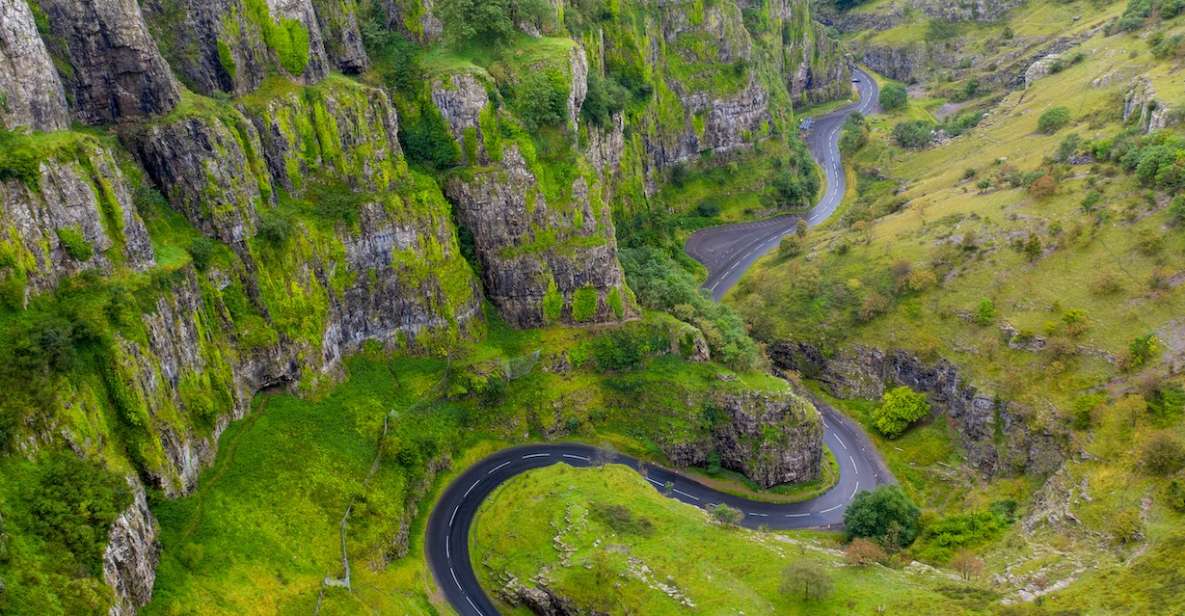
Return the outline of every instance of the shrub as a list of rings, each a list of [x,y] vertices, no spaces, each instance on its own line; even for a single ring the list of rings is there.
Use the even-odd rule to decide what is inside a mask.
[[[0,181],[13,180],[18,180],[31,189],[36,189],[39,183],[41,158],[26,135],[0,129]]]
[[[514,106],[527,129],[533,133],[541,127],[558,125],[566,121],[569,86],[567,77],[557,69],[531,71],[514,89]]]
[[[958,572],[963,580],[968,581],[982,574],[984,567],[984,561],[968,551],[964,550],[958,553],[952,558],[951,563],[952,568]]]
[[[983,299],[977,306],[975,314],[975,323],[981,326],[988,326],[995,322],[997,314],[995,304],[989,299]]]
[[[1185,448],[1179,440],[1169,433],[1158,432],[1146,441],[1141,451],[1141,465],[1145,472],[1157,476],[1166,476],[1185,468]]]
[[[886,552],[876,543],[864,538],[855,538],[848,545],[844,552],[845,560],[850,564],[860,566],[865,566],[878,563],[882,563],[888,559]]]
[[[89,261],[92,257],[94,253],[92,246],[85,238],[78,227],[64,227],[56,230],[57,236],[63,248],[70,257],[81,262]]]
[[[192,259],[194,266],[200,271],[204,271],[208,268],[213,256],[215,249],[215,245],[213,240],[204,236],[200,236],[193,239],[188,248],[188,251]]]
[[[1153,333],[1133,339],[1122,362],[1124,368],[1132,370],[1141,368],[1160,355],[1161,349],[1159,340]]]
[[[925,395],[914,391],[907,387],[901,386],[886,392],[883,397],[881,405],[874,412],[873,423],[877,430],[889,438],[894,438],[900,435],[913,423],[925,417],[930,411],[930,405]]]
[[[845,532],[850,539],[860,537],[874,540],[887,549],[895,549],[907,546],[917,538],[920,527],[920,511],[898,485],[882,485],[871,491],[862,491],[853,499],[844,514]]]
[[[1185,513],[1185,480],[1179,479],[1175,479],[1170,482],[1166,489],[1166,498],[1168,506],[1179,513]]]
[[[901,109],[906,106],[908,99],[908,94],[905,87],[896,83],[889,83],[880,90],[879,97],[879,103],[882,109],[886,111],[893,111]]]
[[[928,121],[920,120],[900,122],[893,129],[892,134],[896,143],[902,147],[913,149],[922,149],[930,144],[933,137],[934,125]]]
[[[792,258],[801,255],[803,251],[804,243],[802,239],[796,235],[788,235],[782,237],[779,244],[778,255],[784,258]]]
[[[744,517],[743,512],[728,505],[723,503],[718,503],[711,506],[709,510],[712,519],[718,523],[728,526],[735,526],[740,524]]]
[[[599,299],[598,293],[595,288],[585,287],[574,292],[572,300],[572,317],[575,322],[587,322],[596,316]]]
[[[661,348],[660,344],[666,341],[653,339],[638,327],[621,327],[598,337],[591,342],[591,356],[598,370],[604,372],[621,372],[639,369],[647,357]]]
[[[1009,522],[1002,514],[991,511],[978,511],[961,514],[957,514],[942,518],[927,526],[921,534],[919,542],[924,547],[914,550],[926,558],[937,560],[947,560],[958,550],[985,542],[997,536],[1008,526]]]
[[[1044,134],[1053,134],[1068,125],[1070,121],[1070,113],[1069,109],[1063,106],[1057,106],[1046,111],[1038,118],[1038,131]]]
[[[437,13],[444,25],[446,34],[454,43],[463,44],[478,42],[490,45],[499,45],[506,42],[515,35],[518,23],[532,23],[538,26],[543,26],[550,10],[546,0],[442,0],[437,6]]]
[[[117,516],[132,502],[131,490],[122,478],[93,463],[80,459],[69,453],[55,453],[41,461],[36,478],[27,482],[24,498],[28,505],[29,518],[27,522],[29,529],[52,546],[63,549],[72,556],[82,569],[93,576],[102,573],[102,556],[106,545],[109,528]]]
[[[650,519],[634,514],[630,508],[620,505],[608,504],[595,502],[590,504],[590,510],[595,518],[618,533],[646,536],[652,535],[655,529],[653,523]]]
[[[1121,544],[1127,544],[1136,542],[1142,539],[1144,535],[1143,521],[1138,511],[1133,509],[1127,509],[1112,514],[1109,518],[1109,533],[1114,541]]]
[[[621,84],[611,77],[601,77],[599,72],[594,70],[589,73],[587,94],[581,110],[582,116],[596,126],[605,126],[613,115],[623,110],[631,94]]]
[[[274,246],[281,246],[286,243],[291,234],[292,228],[292,223],[287,217],[274,212],[261,215],[257,230],[257,237],[262,240]]]
[[[850,155],[864,147],[868,143],[869,134],[867,123],[863,115],[858,112],[854,112],[845,121],[839,142],[840,150],[844,153]]]
[[[833,589],[833,584],[829,575],[821,566],[813,562],[805,560],[799,560],[789,565],[784,569],[781,590],[783,594],[799,597],[804,601],[819,601],[830,595]]]

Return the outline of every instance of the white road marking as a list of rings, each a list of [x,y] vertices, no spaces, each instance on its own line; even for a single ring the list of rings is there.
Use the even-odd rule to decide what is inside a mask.
[[[841,505],[837,505],[830,508],[816,512],[821,514],[824,513],[828,513],[835,510],[843,506]]]
[[[450,572],[455,583],[459,589],[464,590],[459,581],[456,574],[454,569],[450,566]]]
[[[459,506],[454,509],[454,510],[451,516],[450,515],[449,527],[451,528],[453,525],[456,516],[459,509]]]
[[[491,474],[503,468],[504,468],[512,463],[511,461],[507,461],[490,470],[487,474]]]
[[[857,481],[853,490],[848,500],[851,501],[859,490],[859,481]]]
[[[762,513],[751,512],[747,515],[762,517],[768,517],[768,514]]]
[[[522,456],[522,459],[527,459],[541,457],[546,457],[552,455],[549,453],[537,453],[535,454],[529,454]]]
[[[463,496],[463,499],[467,498],[472,491],[480,484],[481,480],[479,479],[467,490],[466,491]]]
[[[451,552],[450,548],[451,542],[451,537],[446,537],[446,561],[451,559]]]
[[[479,616],[484,616],[480,609],[479,609],[473,601],[469,596],[466,596],[467,601],[468,601],[472,608],[476,611]]]
[[[847,449],[846,445],[842,439],[836,433],[836,438],[839,443],[840,443],[841,447],[846,450]]]
[[[682,491],[674,488],[674,492],[681,495],[692,499],[696,501],[700,501],[700,498]]]
[[[786,514],[785,517],[792,518],[807,517],[811,515],[809,512],[807,513]]]
[[[581,461],[589,462],[590,458],[582,456],[569,454],[562,454],[564,458],[583,460]]]
[[[656,486],[662,487],[665,485],[664,484],[652,479],[648,477],[647,476],[647,481],[648,481]]]
[[[850,461],[853,468],[854,469],[856,468],[856,464],[854,460],[854,457],[850,455],[849,458]]]

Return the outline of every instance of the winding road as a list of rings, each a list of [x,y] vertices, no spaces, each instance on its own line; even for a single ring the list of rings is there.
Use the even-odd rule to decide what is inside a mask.
[[[468,537],[478,509],[487,496],[501,484],[526,471],[560,463],[584,467],[610,463],[627,465],[639,471],[661,494],[701,508],[722,502],[743,512],[742,526],[773,529],[840,528],[845,507],[859,491],[894,480],[861,428],[820,400],[814,400],[824,422],[824,441],[840,466],[840,477],[835,486],[817,498],[800,503],[778,504],[754,501],[716,491],[677,472],[627,456],[583,444],[569,443],[527,445],[501,450],[465,470],[445,490],[430,515],[426,531],[425,549],[430,567],[444,596],[461,616],[494,616],[500,613],[479,584],[470,559]],[[793,231],[798,217],[782,217],[767,221],[706,229],[688,240],[687,251],[706,265],[711,273],[705,285],[718,300],[756,260],[775,247],[783,235]],[[815,120],[807,139],[812,153],[824,170],[828,189],[806,220],[813,227],[833,214],[846,191],[838,147],[839,130],[847,116],[854,111],[869,113],[876,106],[877,88],[870,76],[858,69],[853,69],[860,95],[859,101]]]
[[[740,279],[752,264],[778,246],[782,237],[795,230],[799,216],[781,216],[763,221],[713,227],[701,230],[690,237],[685,246],[686,252],[708,268],[709,276],[704,285],[716,300],[720,300]],[[875,81],[863,70],[854,67],[852,72],[859,94],[858,101],[815,119],[806,137],[809,149],[824,173],[826,187],[822,197],[806,216],[808,226],[814,227],[827,220],[837,209],[846,191],[846,181],[838,145],[840,132],[847,117],[857,111],[866,115],[876,110],[879,91]]]

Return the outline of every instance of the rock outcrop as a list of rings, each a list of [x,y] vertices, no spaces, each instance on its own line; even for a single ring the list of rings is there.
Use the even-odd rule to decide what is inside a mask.
[[[331,68],[316,13],[309,0],[143,0],[145,15],[168,60],[182,81],[195,91],[205,95],[221,92],[242,95],[256,90],[270,74],[280,73],[306,83],[314,83],[324,78]],[[341,23],[340,40],[361,40],[356,30],[348,32],[349,23]],[[343,49],[344,57],[351,57],[357,50]]]
[[[312,0],[321,27],[327,54],[338,70],[348,74],[357,74],[366,70],[370,63],[364,47],[358,20],[358,6],[354,0]]]
[[[129,186],[110,152],[96,140],[88,136],[69,135],[73,145],[50,153],[40,164],[36,184],[30,184],[17,180],[0,181],[0,228],[7,233],[0,236],[0,254],[9,257],[10,267],[0,268],[0,278],[10,278],[22,283],[26,293],[39,293],[51,290],[64,278],[89,270],[109,272],[116,262],[140,270],[154,265],[154,255],[148,234],[135,208]]]
[[[46,15],[50,33],[49,50],[71,69],[62,75],[75,116],[87,124],[104,124],[126,119],[165,113],[173,109],[180,100],[180,92],[167,63],[161,55],[144,21],[139,4],[136,0],[36,0]]]
[[[251,123],[235,110],[219,106],[211,101],[200,101],[183,112],[125,133],[124,140],[140,162],[155,185],[188,220],[205,234],[232,245],[240,244],[253,235],[260,206],[272,203],[273,197],[266,165],[260,154],[262,148],[257,131]]]
[[[1156,98],[1157,94],[1150,80],[1140,75],[1134,79],[1129,87],[1124,99],[1123,120],[1138,127],[1146,133],[1172,126],[1180,123],[1181,113],[1164,104]]]
[[[982,392],[967,382],[954,365],[944,360],[929,365],[913,354],[902,351],[886,351],[856,346],[829,357],[808,344],[784,342],[770,346],[770,356],[779,368],[796,371],[820,381],[832,395],[842,398],[879,399],[889,387],[906,386],[928,394],[937,411],[946,414],[954,423],[969,464],[988,476],[1027,473],[1041,475],[1052,473],[1064,460],[1065,433],[1050,422],[1048,427],[1036,427],[1037,420],[1029,410]]]
[[[552,202],[539,187],[539,181],[517,145],[507,145],[498,164],[463,176],[454,176],[447,182],[446,193],[456,205],[458,221],[472,233],[487,293],[507,321],[521,327],[539,326],[554,321],[585,323],[620,320],[635,312],[617,256],[614,226],[610,213],[594,186],[583,175],[573,180],[566,203]]]
[[[109,532],[107,545],[103,555],[103,571],[104,579],[114,592],[115,602],[108,612],[108,616],[134,616],[138,608],[147,603],[151,597],[160,553],[160,545],[158,539],[159,529],[155,518],[149,509],[142,486],[135,479],[128,479],[133,491],[133,503],[116,519]]]
[[[0,127],[10,129],[23,126],[35,130],[48,131],[64,129],[69,125],[69,115],[63,88],[46,46],[38,34],[33,15],[25,0],[0,0]]]
[[[496,139],[496,135],[487,136],[484,131],[492,126],[493,111],[490,107],[486,86],[477,76],[467,72],[460,72],[436,79],[433,83],[431,94],[432,100],[447,124],[454,139],[461,147],[462,162],[471,165],[488,165],[491,161],[485,145],[488,137]],[[482,114],[490,114],[484,128]]]
[[[712,454],[718,454],[721,466],[741,473],[765,488],[780,484],[809,481],[818,477],[822,456],[821,446],[823,431],[822,419],[815,407],[806,399],[792,392],[774,393],[743,391],[735,393],[722,393],[715,396],[710,414],[709,437],[698,442],[676,444],[664,448],[672,462],[680,466],[704,466]]]

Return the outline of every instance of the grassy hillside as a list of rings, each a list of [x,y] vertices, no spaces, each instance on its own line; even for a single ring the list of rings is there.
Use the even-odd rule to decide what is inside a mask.
[[[1069,459],[1054,476],[985,480],[964,466],[929,462],[894,463],[895,453],[934,429],[929,423],[881,446],[903,482],[931,517],[931,528],[961,511],[981,508],[1000,498],[1018,500],[1021,523],[977,544],[1004,598],[1039,613],[1140,613],[1178,608],[1181,561],[1171,547],[1181,542],[1180,461],[1162,468],[1152,461],[1165,441],[1177,461],[1184,434],[1179,371],[1183,357],[1181,277],[1185,240],[1179,226],[1181,129],[1173,125],[1183,94],[1163,80],[1179,71],[1181,19],[1149,17],[1121,25],[1136,5],[1030,3],[1001,22],[982,25],[959,24],[948,71],[922,71],[905,108],[869,119],[851,166],[858,183],[838,221],[810,235],[801,256],[767,258],[729,297],[761,341],[807,341],[829,353],[856,345],[911,351],[925,361],[949,360],[982,392],[1010,402],[1032,429],[1066,430]],[[1022,38],[1049,36],[1054,28],[1036,15],[1079,14],[1056,34],[1082,38],[1049,60],[1048,71],[1032,71],[1029,87],[1012,89],[987,81]],[[1148,132],[1138,110],[1124,118],[1125,102],[1140,97],[1141,77],[1150,83],[1169,127]],[[890,45],[925,44],[924,30],[900,26],[874,36]],[[896,133],[898,124],[924,122],[928,144],[904,144]],[[879,401],[836,401],[855,416],[864,419]],[[927,547],[925,533],[914,553],[943,559]],[[1037,604],[1023,602],[1047,593]]]
[[[809,533],[763,533],[713,524],[703,511],[661,496],[630,468],[611,466],[585,470],[556,465],[519,476],[496,490],[480,509],[470,544],[474,565],[486,589],[500,589],[511,579],[542,584],[582,609],[603,611],[609,614],[723,614],[727,613],[766,614],[936,613],[957,614],[981,613],[992,594],[969,588],[943,574],[922,569],[900,570],[878,566],[862,567],[845,565],[834,539]],[[783,570],[792,563],[812,563],[834,584],[825,599],[805,600],[794,591],[782,592]],[[530,614],[527,610],[506,608],[505,614]]]

